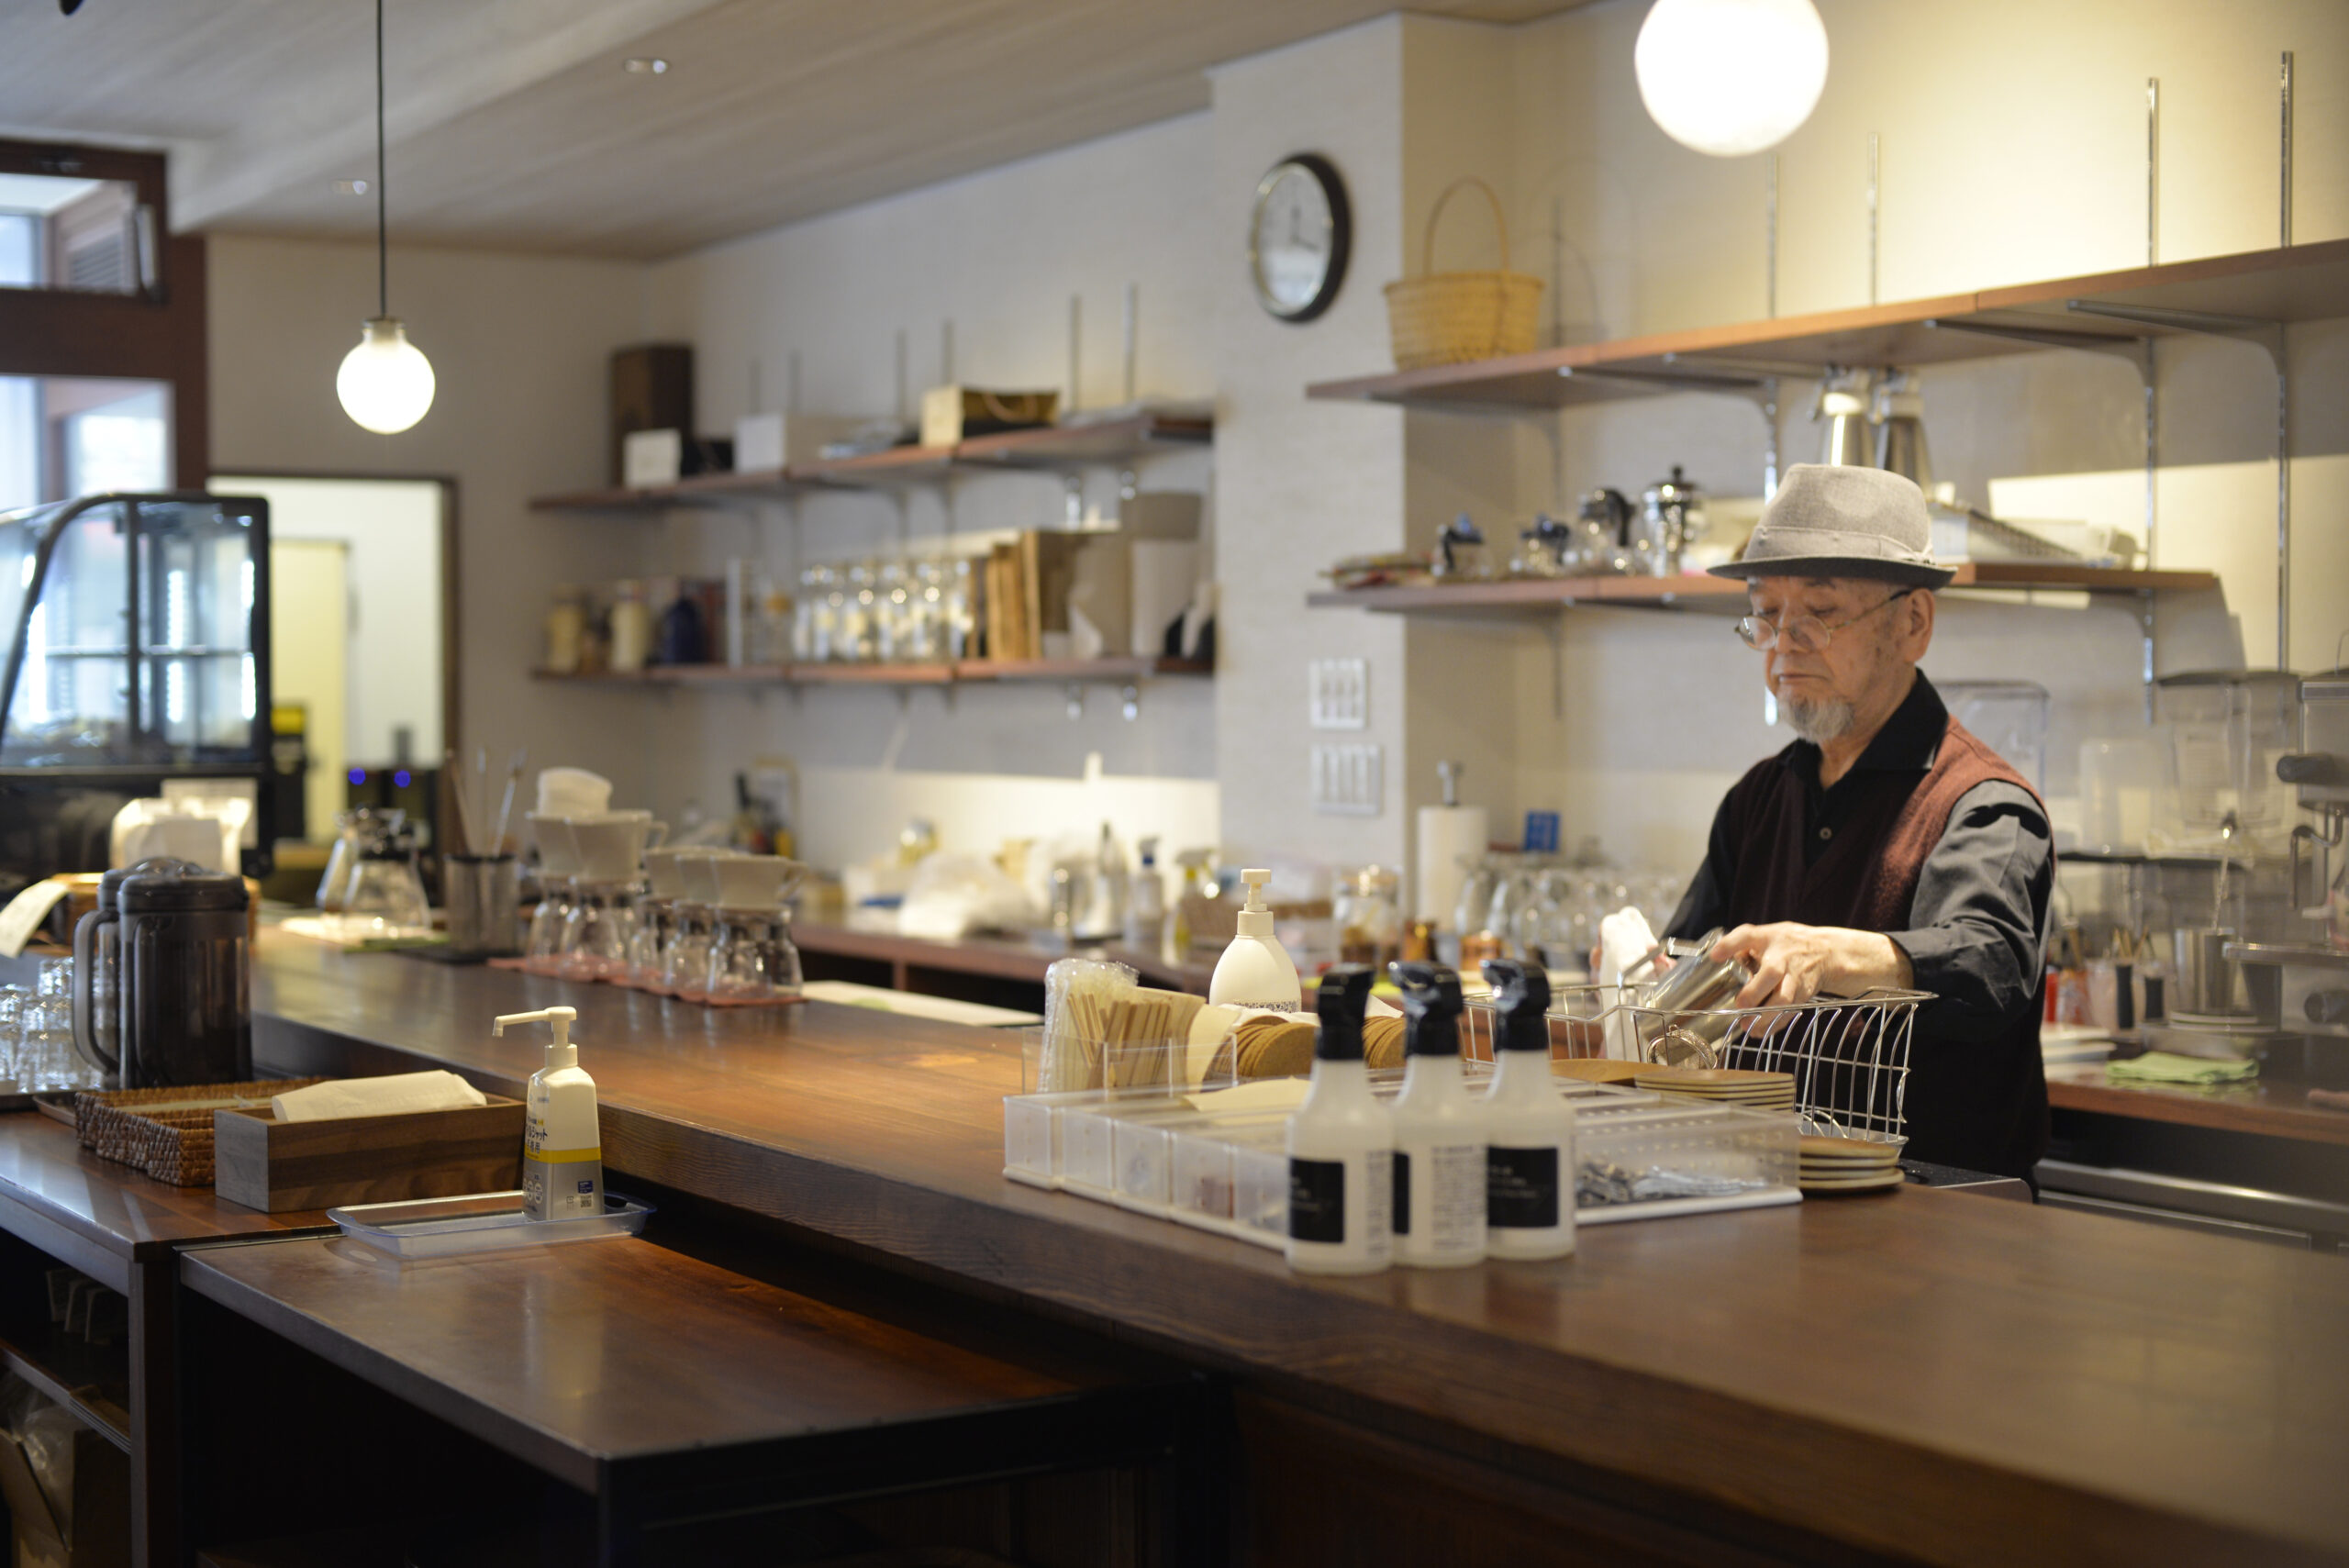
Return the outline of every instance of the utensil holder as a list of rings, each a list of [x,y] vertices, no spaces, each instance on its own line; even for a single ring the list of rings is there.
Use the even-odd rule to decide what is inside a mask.
[[[451,854],[443,858],[442,876],[447,930],[452,951],[483,956],[507,956],[519,952],[521,929],[518,913],[519,865],[512,855],[482,856]]]

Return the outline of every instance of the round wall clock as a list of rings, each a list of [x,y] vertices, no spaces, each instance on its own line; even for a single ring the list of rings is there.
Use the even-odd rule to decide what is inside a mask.
[[[1251,278],[1259,302],[1274,317],[1291,323],[1308,322],[1327,310],[1341,284],[1351,246],[1351,217],[1343,184],[1333,164],[1317,154],[1297,154],[1276,164],[1264,175],[1256,191],[1249,243]]]

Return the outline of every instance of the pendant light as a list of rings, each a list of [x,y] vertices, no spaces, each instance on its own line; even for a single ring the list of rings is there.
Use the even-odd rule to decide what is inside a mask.
[[[1656,0],[1637,37],[1633,63],[1642,98],[1653,119],[1677,142],[1708,155],[1729,157],[1761,151],[1785,139],[1809,117],[1823,90],[1829,65],[1828,34],[1811,0]]]
[[[407,340],[404,324],[388,312],[387,259],[384,168],[384,3],[376,0],[375,36],[379,295],[379,315],[363,324],[362,341],[343,358],[337,378],[337,393],[347,414],[363,428],[385,434],[403,432],[417,424],[430,408],[437,383],[426,356]]]

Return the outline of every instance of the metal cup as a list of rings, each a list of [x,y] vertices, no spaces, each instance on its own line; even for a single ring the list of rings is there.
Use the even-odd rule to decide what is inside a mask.
[[[483,856],[451,854],[444,857],[442,875],[448,933],[451,951],[463,955],[501,956],[519,952],[518,867],[514,855]]]
[[[2225,928],[2179,928],[2172,930],[2172,970],[2168,1003],[2169,1012],[2210,1017],[2244,1015],[2252,1012],[2239,963],[2224,955],[2227,944],[2236,940],[2236,932]]]

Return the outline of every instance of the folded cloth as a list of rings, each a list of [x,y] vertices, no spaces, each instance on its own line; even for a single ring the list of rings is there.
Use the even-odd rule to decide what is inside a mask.
[[[2107,1076],[2112,1081],[2199,1085],[2226,1084],[2251,1081],[2257,1077],[2257,1063],[2249,1060],[2223,1061],[2199,1058],[2155,1051],[2127,1061],[2110,1062]]]
[[[330,1081],[273,1096],[272,1114],[283,1123],[441,1110],[485,1105],[487,1097],[460,1076],[445,1070],[369,1078]]]

